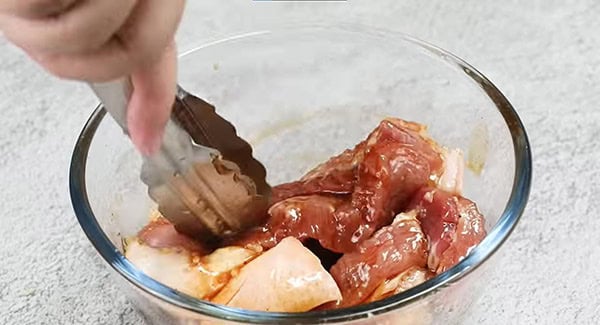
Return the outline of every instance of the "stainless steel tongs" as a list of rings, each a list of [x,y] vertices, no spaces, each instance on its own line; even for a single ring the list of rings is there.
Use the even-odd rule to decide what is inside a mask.
[[[235,128],[215,112],[214,107],[200,99],[189,94],[179,87],[171,118],[166,125],[162,145],[158,153],[152,156],[144,156],[141,179],[148,187],[149,196],[157,203],[162,215],[174,224],[177,230],[205,242],[214,242],[224,237],[230,236],[259,223],[265,218],[271,188],[266,184],[264,167],[252,157],[252,150],[249,144],[236,135]],[[104,107],[127,134],[126,109],[131,92],[131,83],[127,77],[113,82],[92,84],[90,86],[103,103]]]

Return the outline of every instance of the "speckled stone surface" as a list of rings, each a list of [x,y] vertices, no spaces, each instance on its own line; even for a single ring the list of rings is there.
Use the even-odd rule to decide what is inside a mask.
[[[249,0],[213,1],[190,1],[178,38],[181,50],[234,33],[254,30],[284,21],[331,21],[357,22],[406,32],[450,50],[478,68],[500,87],[518,110],[528,130],[534,154],[534,181],[530,202],[520,225],[501,251],[503,258],[502,271],[495,276],[480,300],[465,320],[465,324],[600,324],[600,251],[598,238],[600,234],[600,114],[600,19],[600,2],[591,0],[573,1],[395,1],[391,0],[332,2],[254,2]],[[86,87],[77,83],[56,80],[31,63],[19,50],[0,39],[0,110],[2,114],[0,132],[0,244],[0,324],[142,324],[142,319],[127,302],[109,276],[107,269],[81,231],[74,216],[69,199],[67,178],[70,155],[76,138],[96,101]]]

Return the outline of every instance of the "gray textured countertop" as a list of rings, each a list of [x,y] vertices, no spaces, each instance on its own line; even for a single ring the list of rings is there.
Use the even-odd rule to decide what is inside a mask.
[[[499,86],[516,107],[528,130],[534,154],[534,181],[530,202],[521,224],[500,252],[505,256],[502,267],[468,317],[468,324],[600,324],[600,269],[594,266],[600,258],[600,204],[600,88],[600,2],[594,1],[469,1],[413,1],[283,2],[213,1],[190,1],[178,38],[180,50],[236,32],[249,31],[280,21],[300,20],[356,21],[406,32],[450,50],[478,68]],[[107,269],[81,231],[72,211],[69,199],[67,178],[70,155],[76,138],[96,101],[87,88],[77,83],[55,80],[28,61],[20,51],[0,39],[0,110],[3,124],[0,128],[0,221],[0,324],[140,324],[141,320],[108,276]]]

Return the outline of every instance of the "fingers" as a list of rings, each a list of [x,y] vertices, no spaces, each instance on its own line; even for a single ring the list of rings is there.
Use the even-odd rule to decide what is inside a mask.
[[[49,54],[56,53],[77,53],[95,50],[105,44],[123,25],[130,15],[136,4],[136,0],[79,0],[72,8],[55,16],[48,16],[37,19],[29,19],[11,15],[2,17],[2,28],[6,37],[29,52],[40,52]]]
[[[59,14],[70,8],[77,0],[4,0],[0,2],[0,12],[10,15],[26,18],[41,18]]]
[[[139,2],[128,21],[118,34],[119,37],[128,49],[131,55],[138,61],[144,59],[150,61],[154,61],[157,56],[153,56],[148,54],[156,54],[160,55],[167,46],[172,42],[174,34],[181,19],[185,3],[185,0],[145,0]]]
[[[63,78],[101,82],[110,80],[130,73],[140,65],[157,60],[164,50],[170,43],[180,21],[184,6],[184,0],[146,0],[139,2],[119,32],[100,48],[93,51],[78,53],[50,53],[31,51],[26,50],[31,57],[53,74]]]
[[[64,78],[98,82],[102,82],[131,74],[133,91],[128,108],[128,125],[132,141],[143,154],[150,155],[160,148],[164,126],[169,118],[176,91],[176,55],[172,41],[184,9],[185,0],[0,0],[0,28],[6,37],[26,52],[52,74]]]
[[[112,80],[125,75],[129,75],[140,64],[136,59],[140,54],[136,53],[118,38],[114,37],[103,47],[95,51],[77,54],[50,54],[27,52],[30,56],[52,74],[65,79],[73,79],[94,82],[103,82]]]
[[[176,85],[176,53],[174,45],[169,45],[156,62],[142,66],[131,75],[133,91],[128,107],[127,120],[131,140],[141,153],[145,155],[152,155],[160,149],[164,127],[170,116],[172,105],[175,99]]]

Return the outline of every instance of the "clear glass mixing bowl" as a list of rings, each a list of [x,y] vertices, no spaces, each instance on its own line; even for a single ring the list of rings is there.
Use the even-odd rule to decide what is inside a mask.
[[[84,128],[74,150],[70,174],[70,186],[73,206],[83,230],[101,255],[113,269],[134,303],[151,324],[311,323],[392,324],[458,323],[485,286],[491,270],[502,268],[490,259],[514,229],[526,205],[531,179],[531,154],[525,130],[512,106],[494,85],[470,65],[448,52],[402,34],[354,26],[313,26],[261,31],[233,37],[199,47],[182,55],[180,62],[179,80],[182,87],[216,105],[218,112],[235,124],[240,134],[254,146],[256,155],[267,167],[271,184],[293,180],[318,163],[359,142],[383,117],[392,116],[428,124],[431,135],[445,146],[461,148],[477,165],[483,164],[483,172],[477,173],[466,170],[465,196],[475,201],[487,218],[489,235],[470,255],[448,271],[410,290],[381,301],[347,309],[292,314],[256,312],[229,308],[201,301],[175,291],[144,275],[122,256],[122,238],[134,234],[146,223],[153,204],[139,178],[141,159],[116,124],[98,107]]]

